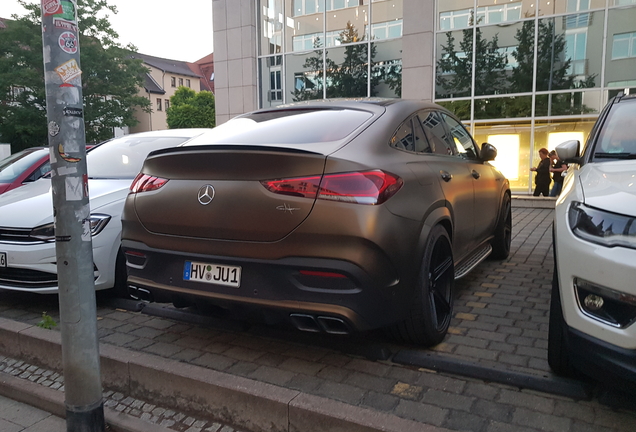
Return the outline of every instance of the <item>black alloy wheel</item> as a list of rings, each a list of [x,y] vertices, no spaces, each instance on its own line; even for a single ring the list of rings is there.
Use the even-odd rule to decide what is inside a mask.
[[[407,342],[427,346],[433,346],[442,342],[446,335],[452,316],[453,309],[454,273],[454,264],[450,239],[448,234],[444,227],[438,225],[431,230],[425,248],[420,271],[415,288],[415,296],[412,307],[404,321],[397,324],[392,329],[393,335]]]
[[[503,260],[508,258],[511,249],[512,225],[511,198],[507,192],[503,199],[501,211],[492,242],[491,241],[492,251],[490,258],[498,260]]]

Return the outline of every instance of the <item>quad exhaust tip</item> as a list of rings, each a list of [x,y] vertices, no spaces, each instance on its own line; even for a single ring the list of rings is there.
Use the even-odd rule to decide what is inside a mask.
[[[153,298],[152,294],[149,290],[131,285],[128,285],[128,292],[130,297],[136,300],[147,302],[152,302]]]
[[[295,327],[299,330],[309,332],[345,335],[352,333],[346,322],[340,318],[324,316],[316,316],[305,314],[290,314],[290,317]]]

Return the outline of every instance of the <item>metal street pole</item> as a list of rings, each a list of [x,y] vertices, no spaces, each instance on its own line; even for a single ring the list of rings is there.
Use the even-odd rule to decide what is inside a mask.
[[[42,12],[42,30],[48,129],[52,175],[51,180],[54,215],[60,313],[65,391],[66,421],[68,432],[104,432],[105,428],[97,330],[93,261],[83,111],[83,104],[77,14],[77,0],[41,0]]]

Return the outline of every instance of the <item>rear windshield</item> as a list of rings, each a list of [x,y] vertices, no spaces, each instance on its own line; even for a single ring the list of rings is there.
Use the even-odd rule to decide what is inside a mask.
[[[0,183],[8,183],[13,181],[19,177],[24,171],[28,169],[41,158],[49,153],[48,147],[47,149],[27,150],[16,153],[4,159],[0,160]]]
[[[87,154],[87,171],[90,178],[111,179],[121,179],[134,178],[139,172],[146,157],[151,151],[178,146],[191,137],[137,137],[134,135],[129,135],[109,141],[92,149]]]
[[[636,99],[624,100],[612,106],[607,119],[604,124],[600,132],[597,142],[594,154],[595,161],[605,160],[628,159],[636,159],[636,121]]]
[[[338,141],[346,137],[372,117],[372,113],[365,111],[349,109],[328,109],[284,110],[280,110],[257,113],[234,119],[217,127],[213,131],[205,135],[205,140],[198,140],[197,144],[303,144]]]

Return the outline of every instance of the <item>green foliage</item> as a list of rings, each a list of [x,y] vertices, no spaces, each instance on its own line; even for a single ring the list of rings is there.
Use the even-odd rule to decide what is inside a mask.
[[[143,77],[147,70],[140,60],[129,59],[130,52],[135,50],[134,46],[123,47],[117,43],[118,34],[111,28],[108,18],[108,13],[117,13],[116,6],[110,6],[106,0],[78,0],[78,16],[82,77],[82,88],[84,99],[84,117],[87,142],[97,142],[113,137],[113,127],[133,126],[138,123],[134,116],[135,106],[148,111],[150,104],[146,98],[136,95],[143,84]],[[47,145],[46,97],[44,83],[43,51],[39,4],[17,0],[29,12],[23,17],[14,16],[14,21],[6,21],[7,28],[0,32],[0,99],[9,102],[0,104],[0,141],[11,143],[13,152],[35,145]]]
[[[215,102],[214,95],[208,91],[202,91],[198,93],[188,87],[180,86],[170,100],[170,107],[167,111],[167,124],[170,129],[181,128],[211,128],[215,127]]]
[[[45,312],[43,312],[42,315],[42,320],[36,324],[38,327],[46,329],[52,329],[57,326],[57,324],[55,320],[49,315]]]

